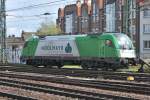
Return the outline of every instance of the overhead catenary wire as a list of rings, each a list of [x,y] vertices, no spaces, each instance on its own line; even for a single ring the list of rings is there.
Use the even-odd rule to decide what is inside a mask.
[[[43,14],[34,15],[28,16],[20,16],[16,15],[18,16],[14,15],[10,15],[6,14],[6,16],[10,17],[9,16],[11,17],[24,18],[37,17],[46,16],[55,14],[57,13],[45,13]]]
[[[33,5],[28,6],[24,7],[21,8],[23,9],[19,8],[8,10],[7,9],[8,13],[10,11],[15,11],[19,10],[30,9],[30,7],[39,7],[37,6],[41,7],[39,6],[45,6],[47,4],[52,4],[60,2],[62,2],[62,0],[57,0],[59,1],[48,2],[50,3],[44,3]],[[8,19],[10,17],[8,16],[12,16],[16,18],[20,18],[31,17],[37,17],[41,15],[36,15],[26,16],[22,16],[16,15],[18,16],[14,15],[8,15],[6,13]],[[123,11],[125,12],[119,11],[115,11],[115,13],[121,13],[119,12],[126,13],[130,13],[128,12],[127,12]],[[107,13],[109,12],[105,13],[106,14],[111,14],[112,12]],[[76,0],[71,0],[74,1]],[[59,4],[54,4],[57,5]],[[134,9],[133,11],[135,11]],[[56,13],[55,12],[55,14],[56,14]]]
[[[8,17],[20,18],[18,19],[22,18],[26,18],[35,17],[48,16],[53,15],[58,13],[47,13],[49,14],[43,13],[45,14],[40,14],[28,16],[24,16],[16,15],[12,15],[6,14],[7,18]],[[118,11],[120,10],[113,12],[107,12],[103,14],[108,14],[119,13],[123,11]],[[122,13],[129,13],[131,12],[125,11]],[[131,10],[134,11],[136,10]],[[11,20],[12,19],[14,18],[11,18]],[[10,18],[9,18],[9,19],[10,19]]]
[[[33,17],[39,17],[39,18],[43,15],[44,16],[43,14],[35,15],[28,16],[14,15],[10,15],[9,12],[13,11],[26,10],[24,9],[29,10],[31,8],[40,7],[44,6],[48,5],[46,6],[52,5],[50,6],[55,5],[53,6],[57,5],[60,5],[60,1],[61,3],[62,1],[63,0],[59,0],[55,1],[46,3],[44,3],[33,5],[23,7],[19,8],[11,9],[6,11],[6,15],[7,19],[15,19],[19,18],[20,20],[20,18]],[[55,13],[50,13],[50,15],[53,15],[57,13]],[[77,0],[73,0],[70,2],[75,1]],[[8,15],[7,13],[8,11]],[[46,16],[48,15],[44,15]],[[56,3],[57,3],[57,4],[56,5]],[[15,18],[12,18],[13,17]],[[8,21],[7,20],[7,22],[8,22]],[[58,4],[58,3],[59,3],[59,4]]]
[[[17,22],[30,21],[35,21],[36,20],[40,21],[46,18],[44,17],[46,16],[50,16],[55,14],[57,13],[43,13],[45,14],[41,14],[29,16],[18,16],[12,15],[8,15],[6,16],[15,17],[13,18],[7,18],[7,23],[13,22]],[[19,20],[13,20],[17,18]],[[37,22],[38,21],[36,21],[36,22]]]
[[[39,21],[41,21],[36,18],[26,18],[28,19],[24,19],[12,20],[6,22],[18,22],[31,21],[36,21],[37,23],[37,19]],[[44,18],[43,17],[43,19],[44,19]]]
[[[6,10],[6,12],[18,11],[21,10],[30,9],[37,8],[45,6],[48,6],[54,4],[55,6],[55,3],[60,3],[65,1],[62,0],[59,0],[55,1],[46,3],[42,3],[34,5],[31,5],[23,7],[11,9]],[[77,0],[71,0],[73,1],[69,1],[72,2]]]
[[[33,8],[39,7],[51,4],[53,3],[62,2],[62,0],[57,0],[59,1],[47,2],[49,3],[44,3],[33,5],[23,7],[12,9],[6,10],[6,12],[16,11],[21,10]]]

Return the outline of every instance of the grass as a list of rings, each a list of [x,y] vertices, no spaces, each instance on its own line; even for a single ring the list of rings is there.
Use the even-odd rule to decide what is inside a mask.
[[[129,72],[134,72],[132,73],[136,72],[134,73],[138,72],[139,68],[140,70],[141,65],[136,65],[138,66],[129,66],[129,68],[127,69],[120,69],[116,71]],[[145,65],[144,65],[143,69],[144,67],[144,73],[150,73],[150,67],[149,67]]]
[[[119,69],[116,71],[127,72],[138,72],[138,70],[140,67],[140,65],[136,65],[138,66],[129,66],[129,68],[123,69]]]
[[[136,65],[138,66],[129,66],[129,69],[128,70],[132,72],[138,72],[138,71],[140,67],[140,65]]]
[[[78,69],[82,69],[81,66],[77,65],[66,65],[61,68],[73,68]]]
[[[123,69],[119,69],[116,71],[127,72],[138,72],[138,70],[140,67],[140,65],[136,66],[129,66],[129,68]],[[82,67],[78,65],[66,65],[61,68],[69,68],[82,69]]]

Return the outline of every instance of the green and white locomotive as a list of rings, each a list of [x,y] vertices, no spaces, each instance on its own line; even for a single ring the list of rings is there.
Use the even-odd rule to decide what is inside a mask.
[[[122,33],[101,33],[103,34],[79,35],[68,35],[50,36],[46,36],[42,37],[38,36],[33,36],[25,42],[22,52],[21,59],[24,62],[26,62],[26,64],[31,65],[37,66],[41,65],[48,66],[46,65],[53,66],[58,66],[58,68],[60,68],[64,65],[68,64],[73,65],[80,65],[85,69],[95,69],[99,68],[104,69],[111,69],[115,70],[119,68],[127,67],[128,64],[133,63],[136,56],[135,54],[135,50],[132,42],[127,35],[126,35]]]

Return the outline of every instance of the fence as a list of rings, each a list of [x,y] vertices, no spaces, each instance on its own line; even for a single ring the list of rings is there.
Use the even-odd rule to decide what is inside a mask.
[[[5,49],[5,53],[7,54],[5,54],[7,58],[8,63],[20,63],[20,59],[21,53],[22,50],[17,48],[13,49],[14,50],[10,49]],[[0,56],[2,52],[2,51],[0,48]]]

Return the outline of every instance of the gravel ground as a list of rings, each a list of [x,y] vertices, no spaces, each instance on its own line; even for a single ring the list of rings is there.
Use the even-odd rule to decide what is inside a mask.
[[[68,97],[61,96],[50,94],[39,92],[26,90],[18,88],[9,87],[5,86],[0,86],[0,92],[10,93],[19,95],[24,96],[30,97],[40,100],[77,100],[79,99],[75,99]],[[2,97],[2,99],[0,97],[0,100],[6,100],[10,100],[10,99]]]
[[[0,97],[0,100],[11,100],[5,97]]]
[[[31,80],[21,79],[12,78],[12,80],[16,80],[19,81],[17,80],[24,82],[34,83],[38,84],[36,83],[44,85],[53,86],[67,88],[86,91],[97,93],[108,94],[112,95],[121,96],[129,97],[142,100],[150,100],[150,96],[137,94],[133,93],[120,92],[116,91],[112,91],[99,89],[89,88],[77,86],[68,85],[60,84],[53,83],[47,82],[35,81]],[[49,94],[46,95],[47,94],[42,94],[45,95],[44,97],[42,95],[43,98],[43,100],[48,100],[47,99],[47,95]],[[28,92],[27,94],[30,93],[28,94],[33,95],[33,93]],[[61,99],[50,99],[51,100],[59,100]],[[55,95],[50,95],[50,98],[54,96]],[[63,96],[61,100],[64,99],[64,100],[67,100],[65,99],[64,98]],[[58,96],[55,97],[58,98]],[[66,98],[68,99],[68,100],[70,99]],[[45,98],[46,96],[46,99]]]

